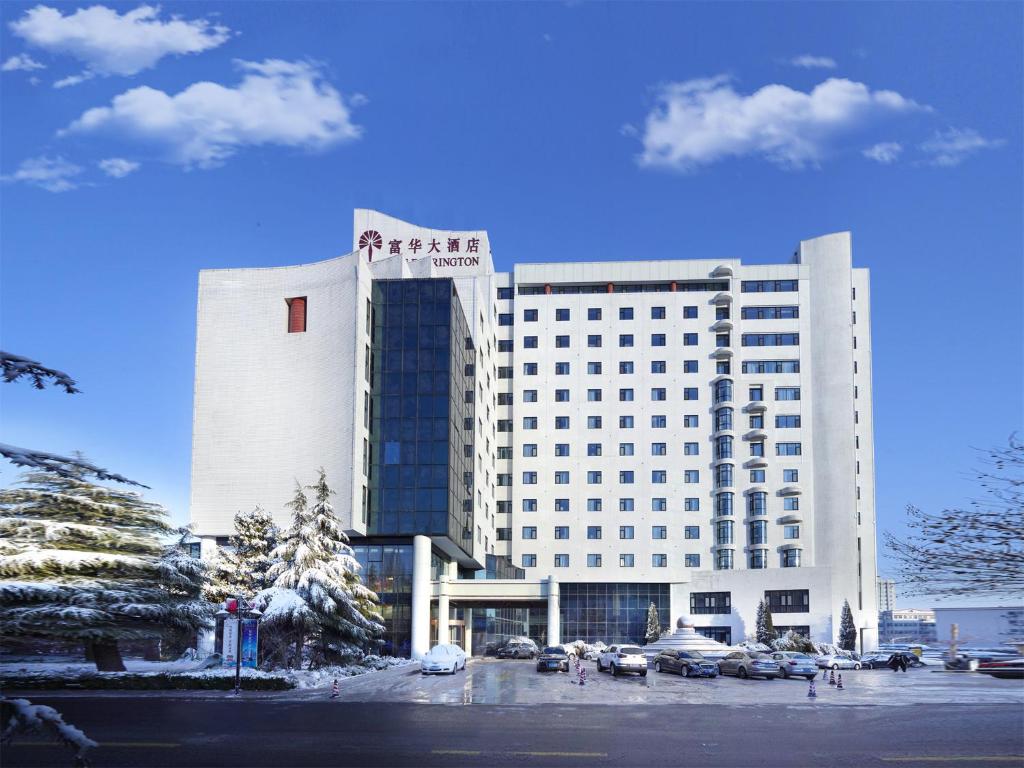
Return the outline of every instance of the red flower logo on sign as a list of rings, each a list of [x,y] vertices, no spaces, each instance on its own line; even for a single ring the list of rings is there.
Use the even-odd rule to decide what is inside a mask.
[[[364,248],[368,248],[368,260],[372,262],[372,254],[375,249],[380,250],[382,247],[382,237],[379,232],[372,230],[368,230],[361,233],[358,243],[360,249]]]

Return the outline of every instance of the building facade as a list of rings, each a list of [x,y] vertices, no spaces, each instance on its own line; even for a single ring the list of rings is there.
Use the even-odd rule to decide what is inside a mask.
[[[386,650],[416,656],[440,637],[481,653],[508,636],[527,635],[542,643],[577,639],[634,642],[643,638],[648,604],[656,604],[666,629],[679,615],[692,615],[699,632],[731,644],[752,634],[757,603],[768,598],[776,626],[834,642],[843,600],[851,604],[866,649],[877,641],[869,273],[852,266],[851,238],[847,232],[802,241],[790,263],[752,266],[735,259],[519,264],[510,272],[495,272],[487,233],[425,229],[373,211],[356,210],[352,253],[326,262],[276,268],[203,271],[199,277],[191,518],[207,552],[230,535],[234,512],[259,504],[287,522],[283,503],[323,465],[369,585],[380,595],[388,629]]]
[[[948,643],[953,634],[953,627],[957,626],[957,636],[960,643],[969,647],[1014,645],[1019,646],[1024,643],[1024,605],[996,607],[942,607],[934,609],[936,632],[940,643]]]
[[[876,581],[877,585],[878,595],[877,593],[878,608],[880,614],[887,611],[894,611],[896,607],[895,581],[891,579],[878,578]]]
[[[933,644],[937,642],[936,625],[936,616],[934,611],[925,609],[903,609],[899,610],[879,610],[879,641],[885,643],[914,644]]]

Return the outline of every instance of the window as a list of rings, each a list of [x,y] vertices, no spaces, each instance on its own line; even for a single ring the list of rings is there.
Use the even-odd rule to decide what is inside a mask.
[[[729,379],[723,379],[715,382],[713,392],[714,403],[717,404],[725,402],[731,402],[733,399],[733,382]]]
[[[632,320],[634,317],[634,312],[632,307],[623,307],[619,309],[619,320]]]
[[[587,512],[598,512],[602,511],[603,505],[602,499],[598,498],[589,498],[587,501]]]
[[[570,511],[570,503],[569,499],[557,498],[555,501],[555,512],[566,512]]]
[[[652,470],[651,475],[651,482],[654,484],[663,484],[667,483],[667,470]]]
[[[602,416],[587,416],[587,429],[600,429],[602,426]]]
[[[798,280],[759,280],[755,281],[741,281],[741,292],[789,292],[798,290]]]
[[[696,319],[698,316],[698,306],[684,306],[683,311],[683,315],[684,319]]]
[[[785,497],[784,500],[784,507],[783,507],[785,511],[795,511],[799,510],[799,498],[795,497]]]
[[[733,504],[734,494],[731,492],[720,493],[715,496],[715,516],[731,516],[733,513]]]
[[[733,485],[733,464],[719,464],[714,469],[715,488],[730,487]]]
[[[587,346],[590,348],[598,348],[602,347],[602,335],[587,335]]]
[[[685,567],[691,567],[700,568],[700,554],[684,554],[684,563]]]
[[[532,540],[537,538],[537,526],[523,526],[521,530],[521,538],[525,540]]]
[[[524,363],[523,371],[524,375],[530,376],[537,375],[538,371],[538,364],[534,362],[529,363]]]
[[[513,325],[513,315],[510,313],[500,313],[498,316],[498,322],[499,326],[509,326]]]
[[[715,541],[717,545],[729,545],[734,543],[734,523],[730,520],[720,520],[714,524],[715,532]]]
[[[652,526],[652,539],[658,540],[663,539],[667,539],[667,526]]]
[[[775,415],[775,428],[799,428],[801,425],[801,417],[798,415]]]
[[[667,443],[651,443],[651,455],[656,456],[663,456],[667,455]]]
[[[767,493],[762,491],[758,491],[750,494],[748,498],[748,512],[752,515],[767,515]]]
[[[620,334],[619,339],[619,347],[633,347],[634,342],[632,334]]]
[[[537,472],[531,471],[526,471],[522,473],[522,482],[524,485],[535,484],[537,483]]]
[[[602,526],[587,526],[587,540],[598,540],[602,539]]]
[[[664,306],[651,306],[651,319],[657,320],[666,319],[666,310]]]
[[[511,474],[503,473],[498,473],[496,476],[496,485],[499,487],[510,487],[512,484],[511,478]]]
[[[776,360],[774,361],[744,361],[742,365],[742,370],[744,374],[773,373],[799,373],[800,369],[799,360]]]
[[[533,403],[537,402],[537,390],[523,390],[523,401],[527,403]]]
[[[809,612],[809,590],[765,590],[765,597],[768,601],[770,610],[773,614],[778,613]]]
[[[570,344],[570,337],[567,335],[559,335],[555,337],[555,344],[556,348],[569,348]]]
[[[496,513],[511,513],[511,502],[507,500],[496,501]]]
[[[651,335],[651,347],[662,347],[666,345],[666,335],[664,334],[657,333]]]
[[[619,443],[619,456],[634,456],[634,444],[630,442],[624,443]]]
[[[534,349],[538,348],[538,336],[525,336],[523,339],[523,347],[526,349]]]
[[[799,333],[778,333],[774,334],[743,334],[741,343],[743,347],[756,346],[795,346],[799,345]]]
[[[700,502],[699,498],[695,497],[688,497],[684,499],[684,511],[699,511],[700,507]]]
[[[524,322],[536,322],[538,319],[538,309],[524,309],[523,316]]]
[[[765,470],[761,469],[757,469],[755,470],[751,470],[750,475],[750,482],[753,484],[762,484],[766,482]]]
[[[634,392],[632,388],[620,388],[619,393],[619,401],[626,402],[634,400]]]
[[[502,339],[498,340],[497,351],[502,353],[509,352],[513,352],[513,340],[509,339]]]
[[[715,431],[731,430],[733,423],[732,419],[733,409],[728,407],[721,408],[718,408],[715,412]]]
[[[555,402],[568,402],[570,399],[570,394],[568,389],[555,389]]]
[[[287,326],[288,333],[299,333],[306,332],[307,308],[307,297],[293,297],[286,300],[288,321]]]
[[[656,512],[663,511],[667,511],[667,498],[663,497],[652,497],[651,509]]]
[[[699,416],[695,414],[688,414],[684,415],[683,422],[683,426],[686,428],[697,428],[699,425]]]
[[[587,448],[587,456],[602,456],[602,444],[598,443],[588,443]]]
[[[800,563],[801,549],[788,549],[783,551],[782,556],[782,567],[790,568],[791,567],[800,567]]]
[[[523,568],[529,568],[536,567],[536,562],[537,562],[535,554],[522,554],[521,564]]]
[[[796,539],[800,538],[800,525],[785,525],[783,531],[784,535],[784,539]]]
[[[556,526],[554,529],[554,538],[557,540],[565,540],[569,539],[569,526]]]
[[[685,360],[683,366],[683,373],[699,373],[699,364],[697,360]]]
[[[554,484],[569,484],[570,478],[570,473],[567,471],[556,471],[554,477]]]
[[[525,457],[537,457],[537,444],[527,444],[523,443],[522,454]]]
[[[523,417],[523,430],[533,430],[537,429],[538,420],[537,417]]]
[[[684,483],[699,483],[699,470],[684,470]]]
[[[731,614],[731,592],[694,592],[690,594],[690,614]]]
[[[570,449],[569,444],[555,444],[555,457],[564,457],[570,455]]]
[[[795,319],[799,318],[799,310],[798,306],[792,305],[787,306],[749,306],[741,308],[741,319]]]
[[[716,334],[716,347],[719,348],[729,347],[731,344],[731,338],[729,333],[723,333],[719,334]]]
[[[511,419],[499,419],[497,422],[497,432],[513,432]],[[472,419],[465,419],[464,428],[472,431],[473,427]]]
[[[797,442],[782,442],[776,444],[776,455],[781,456],[797,456],[801,455],[801,443]]]
[[[666,401],[666,388],[651,388],[651,401]]]
[[[700,538],[700,530],[699,526],[684,526],[684,539],[695,540]]]
[[[699,455],[699,444],[695,442],[685,442],[684,445],[684,455],[691,456]]]
[[[752,401],[763,401],[763,385],[757,385],[755,386],[750,386],[748,392],[749,390],[749,399]]]
[[[749,540],[749,544],[754,545],[767,543],[767,521],[761,520],[757,520],[750,523],[748,532]]]
[[[634,526],[619,526],[619,539],[634,539]]]
[[[619,364],[619,373],[623,375],[634,374],[634,363],[631,361],[621,361]]]
[[[512,450],[511,446],[498,446],[497,449],[497,459],[512,459]],[[466,446],[470,448],[473,446]]]
[[[619,499],[619,511],[632,512],[635,508],[635,502],[634,498],[624,497]]]
[[[749,569],[763,569],[767,568],[767,561],[766,550],[762,549],[753,549],[749,555]]]
[[[565,568],[569,567],[569,554],[555,554],[554,559],[554,567],[561,567]]]
[[[598,471],[587,471],[587,484],[602,484],[602,472]]]
[[[587,319],[590,321],[598,321],[602,319],[602,312],[601,308],[596,308],[592,307],[587,309]]]
[[[797,469],[783,469],[783,481],[787,483],[794,483],[798,482],[799,475]]]
[[[570,418],[567,416],[556,416],[554,422],[554,426],[556,430],[562,430],[569,429],[570,423]]]
[[[587,554],[587,567],[602,567],[602,554]]]
[[[698,342],[698,335],[695,333],[683,333],[683,346],[696,346]]]
[[[570,362],[555,362],[555,375],[569,375],[570,371]]]
[[[752,414],[749,418],[749,425],[751,429],[763,429],[764,425],[764,418],[763,414]]]
[[[717,306],[715,312],[715,317],[716,321],[721,320],[730,319],[730,308],[727,306]]]
[[[513,299],[513,289],[510,287],[497,287],[497,299],[502,300],[509,300]]]
[[[570,321],[570,310],[567,308],[557,308],[555,314],[555,321]]]
[[[630,470],[624,470],[619,472],[619,484],[634,484],[634,471]]]
[[[619,429],[632,429],[634,426],[634,416],[619,416]]]
[[[497,394],[497,403],[499,406],[506,405],[511,405],[513,402],[513,394],[510,392],[501,392]]]
[[[634,567],[634,554],[620,554],[619,559],[619,563],[620,567],[625,567],[630,568]]]
[[[496,528],[497,540],[500,541],[511,541],[511,528],[505,527]]]
[[[665,374],[667,369],[666,365],[666,361],[651,361],[651,374]]]
[[[667,567],[667,554],[652,554],[652,567]]]
[[[716,551],[715,556],[715,565],[718,570],[729,570],[733,568],[734,556],[733,550],[729,549],[721,549]]]
[[[591,375],[598,375],[602,373],[602,366],[601,362],[587,362],[587,373]]]
[[[658,428],[662,429],[667,427],[667,416],[663,415],[651,415],[651,428]]]
[[[522,501],[522,510],[525,512],[537,512],[537,500],[524,498]]]
[[[726,435],[722,435],[715,438],[715,460],[733,458],[733,440],[732,436]]]

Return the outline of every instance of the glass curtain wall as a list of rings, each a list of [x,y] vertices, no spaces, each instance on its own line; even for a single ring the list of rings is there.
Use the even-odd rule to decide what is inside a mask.
[[[565,643],[580,639],[589,642],[600,640],[606,643],[640,643],[645,639],[648,607],[651,602],[656,605],[663,630],[671,627],[669,584],[643,583],[560,583],[561,639]]]

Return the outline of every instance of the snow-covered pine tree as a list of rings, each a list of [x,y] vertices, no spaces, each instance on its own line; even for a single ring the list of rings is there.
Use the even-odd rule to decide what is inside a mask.
[[[770,646],[776,638],[776,633],[775,631],[768,601],[765,599],[759,602],[756,615],[755,639],[759,643]]]
[[[766,644],[770,644],[776,637],[777,633],[774,627],[773,618],[770,608],[770,602],[766,597],[763,602],[764,604],[764,625],[767,638]]]
[[[854,621],[853,615],[848,601],[845,600],[841,612],[839,635],[839,647],[844,650],[853,651],[856,649],[857,636],[857,630]]]
[[[91,644],[97,668],[103,672],[124,670],[117,644],[119,640],[158,637],[169,631],[191,632],[210,623],[210,606],[198,597],[203,581],[203,563],[176,549],[171,552],[161,540],[172,532],[164,508],[146,501],[137,493],[95,485],[83,479],[84,470],[72,469],[67,476],[51,472],[30,472],[17,484],[0,492],[0,639],[23,638],[81,641]]]
[[[252,511],[236,513],[234,520],[235,533],[230,540],[230,548],[220,549],[208,562],[208,581],[203,591],[204,597],[212,603],[219,604],[229,597],[240,596],[250,599],[273,584],[266,574],[273,562],[272,552],[276,546],[279,532],[268,512],[257,506]]]
[[[650,602],[647,614],[647,625],[645,639],[647,644],[653,643],[660,639],[661,631],[660,619],[657,608],[654,602]]]
[[[377,600],[376,595],[359,581],[357,561],[330,502],[331,491],[321,467],[317,482],[306,489],[314,493],[314,505],[310,507],[304,489],[297,485],[294,498],[288,505],[293,515],[292,525],[282,534],[280,543],[271,554],[276,560],[266,573],[274,584],[257,595],[256,604],[263,613],[263,625],[271,629],[290,631],[295,638],[295,660],[301,665],[302,650],[307,637],[315,642],[321,655],[350,653],[368,646],[376,635],[383,631],[380,617],[371,607]]]

